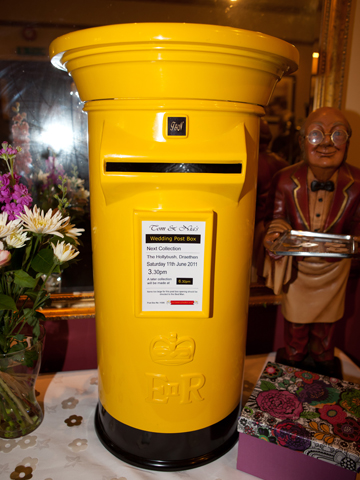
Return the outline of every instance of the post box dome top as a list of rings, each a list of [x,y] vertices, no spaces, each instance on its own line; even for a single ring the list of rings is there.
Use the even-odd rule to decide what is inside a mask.
[[[54,40],[50,46],[50,57],[53,65],[70,73],[77,87],[81,100],[90,101],[104,99],[158,98],[201,99],[243,102],[252,104],[267,105],[276,82],[285,74],[290,74],[297,69],[299,58],[298,50],[292,45],[284,41],[261,33],[221,26],[193,24],[167,23],[133,23],[91,28],[69,33]]]
[[[299,53],[294,46],[280,39],[258,32],[221,26],[201,24],[181,23],[135,23],[131,24],[120,24],[90,28],[69,33],[55,39],[50,46],[50,58],[55,67],[67,70],[63,63],[64,52],[78,48],[101,47],[112,44],[135,44],[147,42],[165,44],[179,42],[189,44],[216,45],[262,52],[284,58],[288,66],[286,73],[289,74],[297,70],[299,61]]]

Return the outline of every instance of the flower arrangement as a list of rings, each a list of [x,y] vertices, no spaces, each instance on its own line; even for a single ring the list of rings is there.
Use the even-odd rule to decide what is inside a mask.
[[[14,163],[17,153],[21,150],[20,146],[14,149],[7,142],[3,142],[0,152],[0,158],[5,161],[9,172],[0,177],[0,298],[0,355],[20,350],[24,348],[26,340],[21,329],[26,325],[32,326],[33,341],[36,342],[40,333],[40,322],[44,317],[40,310],[48,301],[49,295],[45,289],[46,280],[52,273],[56,273],[68,266],[69,262],[79,255],[78,247],[79,243],[77,237],[85,230],[76,228],[74,224],[70,223],[70,217],[66,215],[64,207],[68,203],[65,197],[58,197],[59,205],[56,211],[49,209],[46,213],[35,205],[31,210],[32,199],[25,185],[20,183],[20,176],[14,173]]]
[[[0,437],[13,438],[29,433],[42,422],[42,412],[36,400],[34,389],[36,377],[39,370],[41,357],[43,328],[41,323],[45,318],[40,310],[47,304],[50,296],[46,289],[46,281],[52,273],[57,273],[68,266],[78,255],[79,236],[84,230],[75,227],[66,213],[66,208],[69,204],[64,183],[59,186],[60,195],[57,195],[58,206],[55,210],[49,209],[46,213],[35,205],[32,209],[32,198],[26,186],[21,183],[21,177],[14,172],[14,163],[21,147],[14,148],[4,141],[0,150],[0,158],[5,162],[8,172],[0,176]]]

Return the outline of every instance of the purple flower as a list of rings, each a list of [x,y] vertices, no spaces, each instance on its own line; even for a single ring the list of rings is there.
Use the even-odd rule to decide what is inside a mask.
[[[7,187],[4,187],[0,188],[0,202],[9,202],[11,198],[11,193],[9,188]]]
[[[14,180],[15,178],[16,183],[20,183],[19,182],[21,178],[21,176],[15,173],[13,174],[14,176]],[[10,176],[10,172],[9,174],[6,174]]]
[[[8,144],[9,143],[5,141],[0,145],[3,147],[0,151],[0,155],[6,156],[6,157],[17,154],[19,150],[15,148]]]
[[[12,198],[16,200],[18,200],[26,194],[28,193],[27,187],[22,184],[15,184],[13,189],[13,193]]]
[[[24,207],[22,203],[21,203],[9,202],[11,203],[6,203],[1,209],[2,212],[6,212],[8,215],[8,219],[10,220],[14,220],[18,218],[19,218],[20,214],[24,212]]]
[[[0,211],[8,213],[8,220],[13,220],[20,216],[24,211],[25,206],[29,207],[32,203],[32,198],[26,186],[20,183],[21,176],[13,172],[13,158],[16,154],[21,152],[21,147],[14,148],[6,142],[2,142],[2,147],[0,155],[6,162],[10,172],[0,176]]]
[[[2,185],[6,186],[10,186],[12,182],[11,183],[12,178],[11,173],[7,173],[1,176],[0,175]],[[19,181],[21,178],[21,176],[15,173],[14,172],[13,176],[15,183],[19,183]],[[1,188],[1,184],[0,186]]]
[[[268,413],[273,416],[280,419],[294,419],[299,418],[300,413],[303,411],[303,406],[297,397],[293,394],[287,391],[281,390],[269,390],[260,393],[257,397],[256,400],[261,410]]]
[[[15,184],[13,190],[12,199],[19,203],[23,206],[25,205],[28,206],[31,204],[32,200],[31,196],[29,195],[28,190],[26,186],[22,184]]]
[[[13,220],[17,218],[20,214],[24,212],[24,206],[30,207],[32,203],[32,198],[28,191],[27,187],[24,185],[19,183],[20,175],[14,174],[15,185],[11,185],[11,178],[10,174],[6,174],[1,177],[1,182],[3,185],[0,189],[0,201],[3,205],[1,207],[1,211],[8,213],[9,220]]]
[[[52,156],[49,156],[45,161],[46,166],[45,170],[48,175],[47,176],[47,180],[45,184],[45,189],[50,188],[54,185],[57,185],[60,181],[61,183],[60,177],[64,176],[66,174],[62,165],[57,166],[56,163],[56,158]]]
[[[276,425],[276,426],[273,430],[273,434],[276,438],[279,445],[284,446],[293,450],[300,451],[304,451],[311,446],[310,434],[304,426],[291,421],[285,420]]]
[[[308,384],[303,383],[303,387],[300,388],[296,393],[296,394],[301,403],[308,403],[314,406],[321,404],[332,404],[337,402],[339,398],[339,392],[324,382],[320,380],[314,380],[312,384]]]
[[[10,174],[3,174],[5,175],[0,175],[0,188],[7,187],[9,185],[10,181]]]
[[[8,219],[11,220],[15,220],[17,217],[22,211],[22,210],[21,206],[19,206],[13,203],[8,203],[1,207],[1,211],[7,213],[8,215]]]

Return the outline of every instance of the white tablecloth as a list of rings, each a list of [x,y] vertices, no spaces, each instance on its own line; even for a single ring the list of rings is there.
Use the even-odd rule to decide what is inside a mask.
[[[177,480],[181,479],[192,480],[254,480],[255,477],[236,470],[237,444],[221,458],[202,467],[178,472],[161,472],[139,469],[125,463],[114,456],[100,443],[94,429],[94,415],[98,397],[96,369],[87,371],[61,372],[51,375],[40,375],[35,388],[39,391],[39,398],[44,410],[44,420],[40,427],[28,436],[12,440],[0,439],[0,479],[69,480],[138,480],[152,479]],[[267,360],[274,361],[275,353],[267,355],[251,356],[246,358],[243,403],[247,400]],[[344,379],[360,383],[360,370],[342,352],[336,351],[342,362]]]

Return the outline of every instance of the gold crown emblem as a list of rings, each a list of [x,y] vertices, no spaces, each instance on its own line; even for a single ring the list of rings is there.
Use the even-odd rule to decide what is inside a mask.
[[[171,332],[169,336],[160,335],[154,338],[150,347],[150,353],[151,357],[154,362],[166,365],[179,365],[188,363],[192,361],[194,357],[195,343],[192,338],[187,336],[178,338],[178,333]]]

